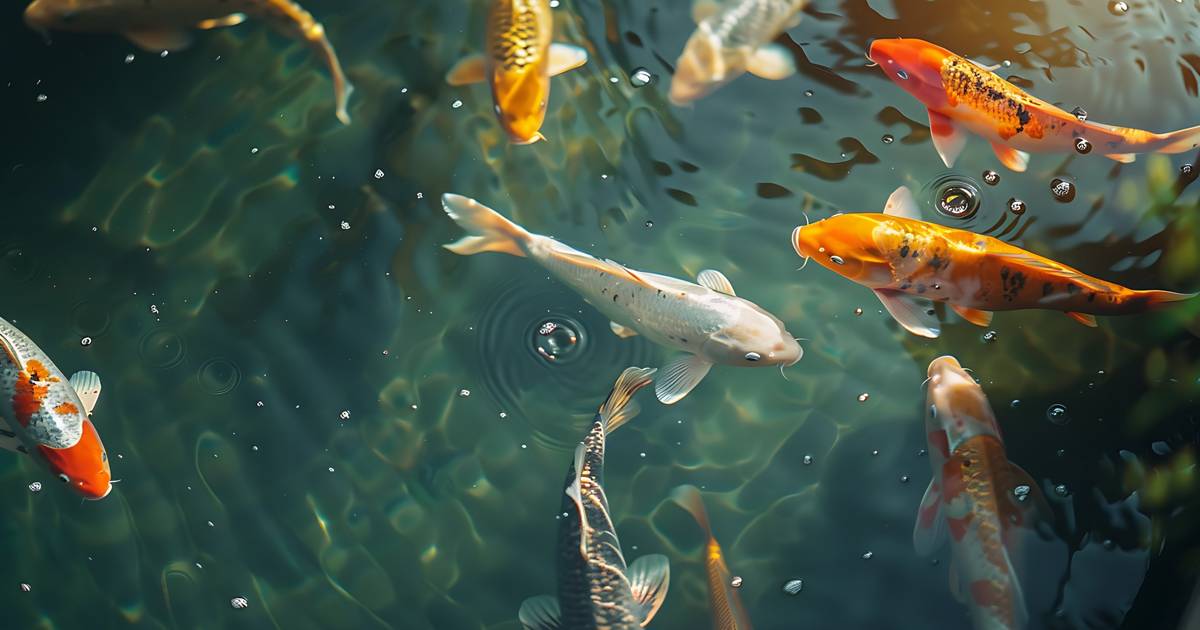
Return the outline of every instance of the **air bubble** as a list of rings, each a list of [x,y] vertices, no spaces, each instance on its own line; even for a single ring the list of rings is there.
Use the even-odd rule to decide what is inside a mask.
[[[1027,208],[1026,204],[1022,200],[1015,198],[1010,198],[1008,202],[1008,208],[1011,213],[1015,215],[1020,216],[1026,212]]]
[[[891,134],[887,134],[883,136],[882,137],[882,142],[885,144],[892,144],[895,140],[894,136],[890,135]]]
[[[956,219],[967,219],[975,215],[979,208],[981,203],[979,191],[973,183],[960,178],[951,178],[944,182],[936,189],[934,201],[935,207],[942,215]]]
[[[1075,149],[1077,153],[1086,155],[1092,151],[1092,144],[1085,138],[1080,137],[1075,139]]]
[[[1108,9],[1111,14],[1118,16],[1124,15],[1129,9],[1128,3],[1122,0],[1118,0],[1109,2]]]
[[[1088,113],[1081,107],[1075,107],[1071,112],[1078,120],[1082,121],[1086,121],[1088,117]]]
[[[1000,180],[1000,175],[995,171],[991,170],[987,170],[983,172],[982,177],[984,182],[989,185],[994,186],[998,184]]]
[[[1074,183],[1067,179],[1061,178],[1055,178],[1051,183],[1051,191],[1057,201],[1064,203],[1068,203],[1074,200],[1076,196],[1076,187]]]
[[[533,341],[538,354],[550,361],[559,361],[573,353],[579,347],[579,335],[572,324],[562,320],[546,320],[538,326]]]
[[[1053,423],[1057,425],[1066,425],[1071,421],[1066,406],[1061,404],[1055,403],[1050,406],[1046,412],[1046,417]]]
[[[800,579],[792,579],[785,583],[782,590],[787,594],[793,596],[799,594],[803,588],[803,581]]]
[[[657,78],[650,71],[643,67],[639,67],[632,72],[630,76],[630,83],[636,88],[643,87],[652,83]]]

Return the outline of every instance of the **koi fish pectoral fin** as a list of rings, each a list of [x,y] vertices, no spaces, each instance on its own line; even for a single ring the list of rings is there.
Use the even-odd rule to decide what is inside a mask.
[[[936,338],[940,336],[940,325],[929,301],[906,294],[899,291],[883,289],[878,289],[874,292],[888,311],[897,322],[909,332],[915,335],[927,338]]]
[[[556,76],[582,66],[588,61],[588,54],[586,50],[578,46],[560,43],[554,43],[550,45],[549,56],[549,72],[551,76]]]
[[[1114,161],[1125,164],[1136,162],[1136,154],[1130,153],[1122,153],[1120,154],[1105,154],[1105,157]]]
[[[669,586],[669,562],[666,556],[657,553],[637,558],[628,568],[627,574],[636,608],[633,612],[642,627],[646,627],[661,607],[666,597]]]
[[[76,392],[83,404],[86,414],[91,415],[97,403],[102,388],[100,378],[95,372],[87,371],[78,371],[69,378],[69,383]]]
[[[919,556],[927,557],[931,555],[945,543],[948,538],[946,520],[943,511],[943,504],[940,488],[936,480],[931,480],[920,505],[916,522],[913,533],[913,539],[914,549]]]
[[[1007,500],[999,503],[1005,523],[1021,523],[1026,512],[1032,508],[1036,513],[1038,517],[1049,521],[1053,520],[1054,514],[1037,481],[1026,471],[1016,464],[1009,462],[1006,470],[1001,471],[998,485]],[[1026,495],[1031,503],[1018,497],[1015,491],[1019,486],[1024,486],[1029,489]]]
[[[780,80],[788,78],[797,72],[795,58],[791,50],[784,46],[776,43],[771,43],[760,47],[751,55],[747,68],[749,72],[761,78],[771,80]]]
[[[539,595],[525,600],[521,605],[518,616],[520,622],[525,630],[559,630],[561,626],[561,610],[558,600],[554,597],[547,595]]]
[[[452,86],[460,86],[483,82],[486,78],[486,66],[484,56],[480,54],[473,54],[458,61],[447,73],[445,77],[446,82]]]
[[[956,305],[951,305],[951,308],[959,315],[972,324],[983,327],[989,326],[993,318],[992,312]]]
[[[894,216],[916,220],[921,220],[921,212],[910,189],[905,186],[901,186],[894,191],[888,199],[883,210],[885,215]]]
[[[615,335],[621,338],[630,338],[638,335],[637,331],[633,329],[614,322],[610,322],[610,328]]]
[[[947,168],[951,168],[961,153],[965,145],[967,138],[966,132],[959,127],[951,118],[943,114],[929,110],[930,130],[934,145]]]
[[[992,147],[997,157],[1005,167],[1015,172],[1025,172],[1028,166],[1030,155],[1027,153],[997,142],[993,142]]]
[[[207,30],[218,28],[236,26],[246,21],[247,17],[245,13],[234,13],[223,17],[204,20],[195,25],[200,29]]]
[[[1071,318],[1087,327],[1094,328],[1098,327],[1098,323],[1094,315],[1076,312],[1065,312],[1066,315]]]
[[[123,35],[137,46],[149,52],[160,52],[164,51],[175,52],[190,46],[194,39],[192,33],[186,30],[165,28],[160,29],[125,31]]]
[[[725,275],[719,271],[710,269],[706,269],[698,274],[697,279],[697,283],[714,291],[731,296],[737,296],[731,283]]]
[[[698,355],[688,354],[682,354],[663,367],[660,372],[660,378],[655,385],[655,394],[659,401],[664,404],[671,405],[683,399],[700,383],[710,370],[713,364]]]

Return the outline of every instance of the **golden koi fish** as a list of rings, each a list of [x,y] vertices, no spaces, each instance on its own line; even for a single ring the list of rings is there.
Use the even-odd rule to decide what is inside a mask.
[[[714,630],[751,630],[752,626],[748,615],[737,591],[732,585],[733,576],[725,561],[723,552],[713,533],[699,490],[690,484],[676,488],[671,495],[671,499],[690,514],[702,529],[707,540],[705,548],[705,565],[709,595],[709,600]]]
[[[496,116],[513,143],[524,145],[546,139],[540,132],[545,116],[550,93],[550,78],[586,64],[588,53],[580,47],[552,42],[553,18],[548,0],[493,0],[487,18],[485,38],[485,53],[470,55],[459,62],[447,73],[446,80],[452,86],[488,82],[491,87]]]
[[[995,74],[993,70],[926,41],[915,39],[883,39],[872,42],[868,55],[894,82],[927,106],[934,144],[947,167],[951,167],[963,148],[968,131],[990,141],[998,158],[1009,169],[1022,172],[1027,168],[1030,152],[1066,152],[1095,150],[1109,158],[1124,163],[1134,162],[1137,153],[1181,153],[1200,146],[1200,126],[1168,133],[1158,133],[1091,122],[1035,97]]]
[[[928,557],[949,539],[952,550],[950,588],[956,599],[968,606],[975,630],[1017,630],[1024,625],[1028,617],[1021,585],[1010,558],[1012,528],[1024,524],[1027,508],[1036,505],[1047,516],[1050,512],[1034,480],[1019,467],[1008,461],[994,414],[980,386],[953,357],[945,356],[935,359],[928,368],[927,414],[925,422],[933,477],[921,503],[913,536],[915,550]],[[1028,505],[1013,491],[1022,485],[1034,500]]]
[[[1122,315],[1138,313],[1191,298],[1197,295],[1155,290],[1134,290],[1086,275],[1079,271],[994,238],[919,220],[919,212],[910,191],[903,186],[892,195],[883,214],[868,213],[844,214],[794,229],[792,243],[799,256],[814,259],[823,266],[872,290],[899,324],[913,334],[934,339],[940,335],[940,328],[929,301],[945,302],[962,317],[979,326],[989,325],[994,311],[1028,309],[1057,309],[1089,327],[1096,327],[1095,315]]]
[[[320,56],[330,71],[334,85],[337,118],[346,125],[351,121],[346,107],[353,88],[346,78],[335,51],[326,37],[324,27],[307,11],[291,0],[170,0],[34,0],[25,10],[24,19],[31,28],[41,31],[56,30],[83,32],[119,32],[140,47],[151,52],[180,50],[192,44],[192,29],[209,29],[240,24],[249,16],[261,18],[289,37],[302,41]]]

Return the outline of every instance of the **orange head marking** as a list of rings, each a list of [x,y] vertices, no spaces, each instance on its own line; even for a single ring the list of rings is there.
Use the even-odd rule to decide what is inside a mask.
[[[111,490],[111,472],[106,452],[97,432],[90,420],[84,418],[81,437],[77,443],[67,448],[57,449],[42,445],[37,446],[52,471],[66,484],[86,499],[96,500],[106,497]]]
[[[927,393],[927,404],[933,417],[943,428],[948,438],[948,449],[950,453],[956,452],[959,445],[974,436],[985,435],[1000,437],[999,428],[989,403],[980,386],[953,356],[943,356],[933,360],[928,369],[929,383]]]
[[[522,71],[514,72],[498,71],[493,86],[495,109],[496,116],[512,142],[516,144],[531,144],[543,139],[540,129],[544,122],[549,97],[550,83],[549,77],[543,73],[527,68]]]
[[[882,39],[872,42],[868,55],[872,61],[876,62],[890,79],[929,107],[935,109],[947,106],[946,90],[942,78],[942,68],[946,60],[955,55],[945,49],[923,40],[922,39]]]
[[[892,269],[882,249],[877,242],[876,233],[881,224],[879,215],[857,214],[842,214],[798,228],[793,231],[792,240],[795,251],[804,258],[810,258],[825,267],[851,280],[870,287],[885,287],[892,279]]]

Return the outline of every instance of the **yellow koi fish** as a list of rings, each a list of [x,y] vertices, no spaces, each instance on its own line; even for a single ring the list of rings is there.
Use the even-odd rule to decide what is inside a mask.
[[[31,28],[43,32],[50,30],[120,33],[143,49],[154,52],[180,50],[192,44],[192,29],[209,29],[240,24],[249,16],[261,18],[289,37],[301,40],[320,56],[330,71],[334,85],[337,118],[344,124],[350,123],[347,105],[353,88],[347,80],[334,49],[326,37],[324,28],[307,10],[290,0],[35,0],[25,10],[24,19]]]
[[[709,598],[714,630],[750,630],[752,626],[737,590],[732,586],[733,576],[725,561],[723,551],[712,532],[708,516],[698,489],[690,485],[684,485],[675,489],[669,497],[678,505],[691,514],[703,531],[707,540],[705,551],[705,564],[709,594]]]
[[[548,0],[493,0],[488,14],[485,37],[485,53],[470,55],[459,62],[447,73],[446,80],[453,87],[487,81],[491,87],[496,116],[513,143],[523,145],[546,139],[539,131],[544,121],[549,98],[551,77],[585,65],[588,53],[580,47],[552,42],[553,18]]]
[[[951,167],[963,148],[968,131],[988,140],[1002,163],[1011,170],[1022,172],[1027,168],[1030,152],[1090,152],[1093,146],[1098,153],[1121,163],[1134,162],[1136,154],[1152,152],[1174,154],[1200,147],[1200,126],[1168,133],[1158,133],[1091,122],[1035,97],[995,74],[994,70],[962,57],[936,45],[919,39],[882,39],[872,42],[868,55],[894,82],[927,106],[934,144],[947,167]]]

